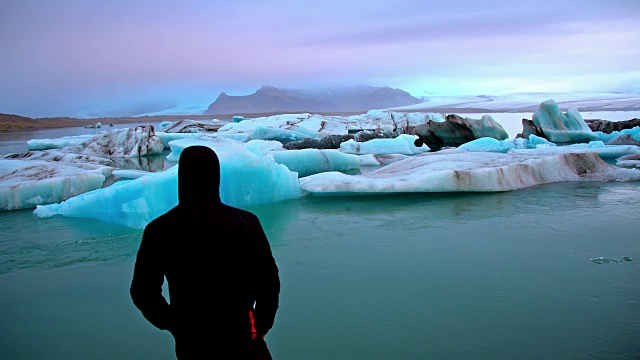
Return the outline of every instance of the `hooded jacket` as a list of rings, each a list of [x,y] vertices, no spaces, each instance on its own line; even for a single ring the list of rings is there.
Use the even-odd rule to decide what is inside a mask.
[[[147,225],[137,254],[130,292],[133,302],[147,320],[160,329],[167,329],[175,336],[177,353],[203,351],[215,344],[227,346],[240,346],[251,338],[251,322],[248,312],[254,310],[255,328],[260,335],[264,335],[272,328],[278,306],[280,287],[278,271],[268,240],[257,217],[252,213],[223,204],[219,197],[220,169],[219,161],[214,151],[205,146],[191,146],[183,150],[178,165],[178,190],[179,204]],[[170,304],[161,293],[165,276],[168,283]]]

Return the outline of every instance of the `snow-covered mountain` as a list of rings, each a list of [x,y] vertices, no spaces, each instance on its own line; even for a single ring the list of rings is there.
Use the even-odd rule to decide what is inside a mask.
[[[421,103],[412,105],[388,108],[392,110],[407,111],[431,111],[455,109],[482,112],[530,112],[535,111],[541,102],[551,99],[555,100],[562,110],[566,110],[570,108],[576,108],[581,111],[619,111],[640,110],[640,93],[605,93],[583,92],[570,92],[568,93],[518,93],[496,96],[483,95],[475,96],[434,96],[424,97]]]

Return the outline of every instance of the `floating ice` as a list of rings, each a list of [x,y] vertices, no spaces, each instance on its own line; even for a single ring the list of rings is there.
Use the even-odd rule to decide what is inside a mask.
[[[88,217],[121,224],[135,228],[143,228],[150,221],[177,204],[177,166],[164,171],[148,174],[137,179],[118,182],[108,188],[100,189],[74,197],[62,203],[36,207],[34,213],[40,217],[47,217],[55,215],[62,215],[72,217]],[[184,148],[193,145],[205,145],[215,150],[220,160],[221,173],[220,194],[222,201],[233,206],[243,207],[255,204],[279,201],[300,196],[301,192],[296,173],[290,171],[286,166],[276,163],[272,158],[259,156],[247,151],[242,143],[227,139],[212,137],[204,137],[197,139],[176,140],[170,143],[173,156],[179,159],[179,155]]]
[[[593,258],[589,260],[597,264],[607,264],[611,262],[617,263],[626,262],[632,261],[632,258],[625,256],[624,256],[620,259],[616,259],[601,257]]]
[[[370,110],[365,114],[349,116],[344,119],[347,123],[349,132],[354,132],[366,130],[373,131],[379,129],[389,132],[403,133],[408,128],[426,124],[431,121],[436,122],[444,122],[445,120],[442,114],[434,113],[415,112],[411,113],[397,112],[378,110]]]
[[[49,204],[65,200],[75,196],[101,187],[106,178],[103,172],[113,170],[103,166],[92,169],[84,169],[73,164],[61,162],[51,162],[35,160],[30,161],[12,160],[0,160],[0,210],[9,210],[31,208],[41,204]]]
[[[602,141],[605,143],[612,141],[622,135],[627,135],[631,137],[635,142],[640,142],[640,127],[636,127],[629,129],[624,129],[620,131],[615,131],[608,134],[599,131],[593,132],[598,136],[598,140]]]
[[[504,140],[500,141],[492,138],[482,138],[464,144],[458,147],[460,149],[475,152],[498,152],[505,153],[515,149],[538,149],[551,148],[550,151],[554,153],[561,153],[594,152],[598,154],[603,158],[617,158],[624,155],[640,153],[640,147],[632,145],[606,145],[600,141],[593,141],[586,144],[575,144],[558,147],[554,144],[534,135],[531,135],[529,140],[518,138],[511,140]]]
[[[464,150],[452,149],[412,156],[368,173],[359,175],[347,175],[336,172],[323,173],[301,178],[300,183],[303,190],[313,194],[333,194],[337,195],[411,192],[510,191],[547,183],[567,181],[640,181],[640,172],[632,169],[623,169],[607,164],[595,153],[590,152],[574,153],[555,153],[547,149],[523,150],[514,150],[506,154],[490,152],[469,152]]]
[[[627,155],[632,154],[640,154],[640,147],[632,145],[607,145],[600,141],[592,141],[587,144],[574,144],[569,146],[563,147],[559,147],[559,149],[564,150],[565,147],[569,151],[574,151],[581,150],[594,152],[598,154],[603,158],[616,158]]]
[[[247,138],[249,140],[267,140],[278,141],[283,144],[293,141],[297,141],[305,139],[310,137],[310,136],[297,131],[295,131],[284,129],[272,128],[264,126],[257,126],[254,130]]]
[[[393,112],[377,110],[371,110],[365,114],[355,115],[346,117],[336,116],[326,116],[308,113],[276,115],[272,116],[255,118],[227,124],[218,130],[219,132],[240,133],[251,133],[259,127],[265,127],[292,131],[313,137],[328,135],[344,135],[365,130],[373,131],[382,130],[389,132],[402,133],[406,128],[425,124],[431,121],[436,122],[444,122],[445,120],[442,114],[417,112],[413,113]]]
[[[190,139],[199,138],[209,134],[205,133],[198,132],[178,133],[156,132],[155,135],[162,140],[164,150],[169,148],[169,142],[176,140],[186,139]]]
[[[452,121],[436,114],[372,111],[353,117],[335,117],[305,114],[293,114],[251,119],[225,125],[216,132],[186,133],[159,133],[155,136],[136,128],[126,129],[77,144],[65,147],[60,151],[34,152],[27,156],[34,165],[40,160],[83,163],[74,166],[78,172],[69,172],[68,181],[78,183],[73,194],[89,191],[89,193],[69,198],[63,203],[38,207],[35,213],[42,217],[60,214],[68,216],[91,217],[142,228],[149,220],[166,211],[177,202],[175,183],[175,169],[151,173],[159,169],[156,163],[134,167],[149,171],[119,170],[104,166],[103,161],[120,161],[116,156],[131,156],[135,159],[158,159],[139,155],[158,152],[165,145],[171,149],[168,160],[177,162],[183,148],[196,144],[209,146],[219,154],[222,172],[221,197],[230,205],[245,206],[302,196],[301,187],[310,194],[351,194],[397,192],[488,191],[507,191],[549,182],[564,181],[621,181],[638,180],[640,172],[634,169],[621,169],[604,163],[597,155],[604,158],[639,153],[637,146],[613,146],[598,142],[559,147],[539,137],[509,140],[500,139],[502,127],[491,128],[491,116],[476,121],[490,128],[481,131],[494,133],[498,137],[466,143],[462,148],[431,153],[426,146],[415,147],[416,135],[401,134],[395,139],[376,139],[366,142],[344,142],[340,152],[319,150],[284,150],[282,143],[295,138],[318,139],[331,134],[342,136],[353,130],[372,130],[396,133],[421,127],[452,125]],[[8,193],[3,180],[4,192],[28,207],[51,202],[59,202],[72,194],[48,195],[42,184],[31,183],[32,188],[14,187]],[[85,186],[95,180],[85,175],[103,175],[100,184],[112,173],[119,178],[136,179],[118,182],[104,189],[99,189],[100,185]],[[340,173],[362,166],[381,166],[385,166],[364,174],[351,176]],[[23,164],[16,172],[36,180],[35,173]],[[48,180],[53,189],[64,188],[63,180]],[[97,157],[64,153],[68,148]],[[566,121],[575,121],[579,117],[570,111]],[[43,202],[34,200],[37,187]],[[52,170],[42,166],[39,171],[44,174]]]
[[[107,176],[110,174],[112,169],[107,167],[113,166],[113,160],[95,156],[67,153],[54,149],[48,149],[50,150],[31,151],[0,156],[1,159],[20,160],[33,160],[68,163],[73,164],[77,167],[89,170],[94,170],[100,168],[104,168],[104,175]]]
[[[219,132],[240,133],[251,134],[257,127],[266,127],[294,131],[309,136],[315,136],[319,134],[347,134],[347,126],[343,118],[318,115],[313,115],[306,112],[301,114],[289,114],[277,115],[266,117],[261,117],[244,120],[240,122],[235,122],[229,123],[219,129]]]
[[[361,166],[379,166],[383,163],[382,162],[378,160],[378,156],[371,154],[365,154],[363,155],[359,155],[360,163]],[[380,156],[384,156],[386,155],[382,155]],[[405,155],[401,155],[399,156],[403,156]]]
[[[117,182],[110,186],[85,193],[69,199],[58,204],[42,205],[36,207],[34,214],[42,218],[50,217],[56,215],[62,215],[68,217],[92,218],[123,225],[138,229],[143,228],[146,224],[178,203],[177,190],[177,168],[174,167],[165,171],[144,176],[134,180],[128,180]]]
[[[160,130],[161,132],[170,133],[185,133],[214,132],[219,130],[222,126],[221,124],[213,123],[206,123],[194,120],[186,119],[174,122],[164,123]]]
[[[479,120],[459,116],[454,114],[449,114],[446,118],[444,122],[436,122],[430,121],[422,125],[417,125],[406,129],[407,133],[419,135],[422,140],[427,144],[442,144],[452,146],[457,146],[482,137],[489,137],[501,140],[507,139],[508,135],[504,128],[489,115],[485,115]]]
[[[134,170],[129,169],[125,170],[114,170],[112,174],[113,176],[125,179],[136,179],[146,175],[152,174],[152,172],[145,171],[139,170]]]
[[[351,140],[344,142],[340,145],[340,151],[349,154],[355,154],[359,155],[366,154],[374,154],[378,155],[387,154],[397,154],[412,155],[430,151],[429,147],[423,144],[415,145],[416,140],[418,140],[418,136],[412,135],[402,134],[397,137],[391,139],[375,139],[364,142],[358,142]]]
[[[337,150],[325,149],[326,150],[310,149],[302,149],[300,150],[274,151],[270,153],[276,162],[285,165],[292,171],[297,172],[299,177],[302,177],[323,172],[332,171],[346,171],[359,168],[361,164],[360,156],[343,153]]]
[[[92,138],[95,135],[91,134],[87,134],[83,135],[71,136],[66,136],[61,138],[55,139],[32,139],[27,141],[28,149],[31,150],[39,150],[58,149],[69,146],[77,145]]]
[[[244,144],[245,143],[222,137],[212,136],[205,135],[207,136],[201,136],[197,138],[177,140],[172,141],[168,144],[171,150],[167,157],[167,160],[177,162],[183,150],[187,147],[195,145],[203,145],[212,148],[220,159],[222,162],[222,158],[232,158],[235,152],[241,153],[248,152]]]
[[[499,140],[492,138],[484,137],[466,143],[459,146],[458,148],[472,152],[498,152],[505,153],[516,148],[516,146],[513,140]]]
[[[623,156],[616,159],[616,164],[617,166],[626,167],[633,167],[640,168],[640,153],[636,154],[632,154]]]
[[[631,145],[640,146],[640,142],[636,140],[629,134],[622,134],[617,137],[605,143],[608,145]]]
[[[249,120],[251,118],[246,118],[242,116],[233,116],[232,119],[233,122],[237,123],[245,120]]]
[[[244,145],[247,150],[257,155],[262,156],[269,154],[272,151],[279,150],[283,150],[283,145],[280,141],[260,140],[250,140]]]
[[[164,147],[161,139],[154,134],[153,126],[140,126],[129,128],[102,131],[91,138],[76,145],[63,148],[65,152],[109,158],[122,158],[161,154]]]
[[[598,136],[589,127],[583,119],[577,109],[569,109],[567,113],[562,113],[554,100],[550,99],[541,103],[538,109],[533,115],[533,123],[542,130],[546,138],[555,143],[574,143],[597,140]]]

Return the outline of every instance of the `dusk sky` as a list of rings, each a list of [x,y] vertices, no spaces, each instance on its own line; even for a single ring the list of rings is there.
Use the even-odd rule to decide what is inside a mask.
[[[33,117],[123,115],[158,111],[168,108],[194,106],[194,113],[204,110],[223,91],[230,95],[247,95],[266,84],[280,87],[307,88],[363,84],[401,88],[416,96],[435,94],[456,95],[496,95],[515,92],[596,91],[640,92],[640,0],[538,0],[525,3],[511,0],[429,1],[420,0],[314,1],[252,1],[22,0],[1,0],[0,5],[0,112]]]

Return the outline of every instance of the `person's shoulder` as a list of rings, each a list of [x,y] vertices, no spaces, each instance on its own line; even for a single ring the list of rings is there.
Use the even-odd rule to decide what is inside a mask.
[[[164,228],[168,226],[171,227],[171,223],[173,223],[178,216],[178,210],[176,206],[163,214],[162,214],[151,221],[145,226],[145,230],[147,229],[151,230]]]
[[[234,207],[226,204],[222,204],[222,205],[226,212],[242,222],[247,223],[252,223],[259,222],[258,217],[253,213],[249,211]]]

